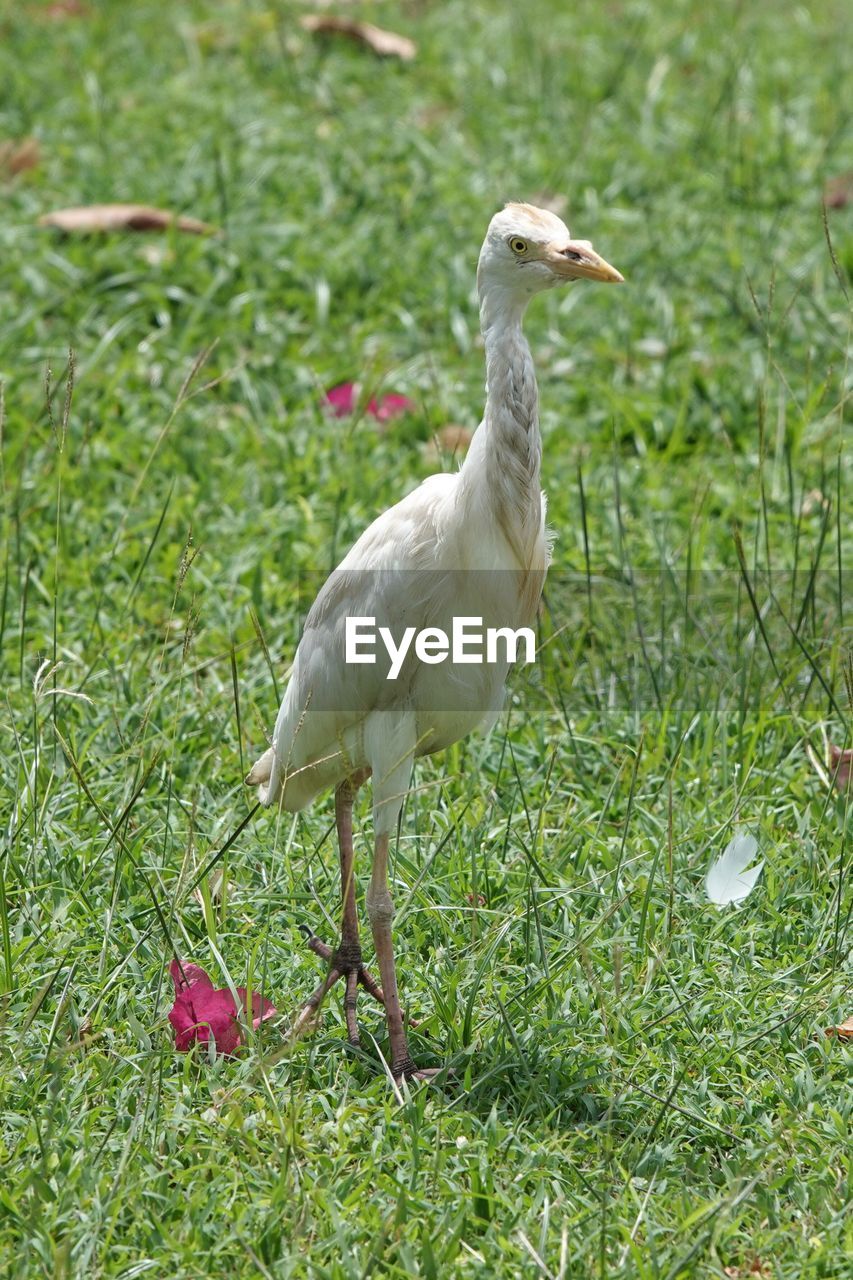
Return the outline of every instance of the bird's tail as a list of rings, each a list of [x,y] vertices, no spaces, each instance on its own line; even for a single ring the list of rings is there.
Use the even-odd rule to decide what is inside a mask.
[[[256,786],[260,788],[259,796],[262,803],[267,803],[269,785],[272,774],[275,754],[274,748],[270,746],[253,765],[245,779],[245,783],[250,786]]]

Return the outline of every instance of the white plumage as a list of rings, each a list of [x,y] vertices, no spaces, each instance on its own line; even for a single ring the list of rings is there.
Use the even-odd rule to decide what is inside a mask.
[[[622,277],[583,241],[574,241],[559,217],[529,205],[510,204],[492,219],[480,255],[477,274],[487,373],[487,399],[483,418],[459,473],[434,475],[369,526],[322,588],[307,618],[269,750],[256,762],[246,781],[258,786],[261,803],[300,810],[320,791],[335,786],[343,891],[342,939],[334,951],[312,936],[309,944],[331,964],[328,977],[303,1008],[296,1030],[304,1028],[334,980],[346,977],[348,1034],[356,1043],[355,994],[359,982],[386,1004],[394,1077],[419,1075],[409,1055],[397,994],[390,929],[393,908],[387,886],[387,842],[397,823],[415,757],[438,751],[498,716],[509,662],[426,664],[410,650],[397,680],[390,680],[381,648],[374,666],[345,662],[345,619],[371,616],[397,633],[406,627],[452,629],[454,616],[482,618],[484,627],[519,629],[534,620],[548,562],[544,499],[539,484],[541,450],[536,380],[520,321],[533,294],[577,277],[616,282]],[[353,877],[351,810],[355,787],[372,775],[375,854],[367,900],[384,992],[363,967],[358,937]]]

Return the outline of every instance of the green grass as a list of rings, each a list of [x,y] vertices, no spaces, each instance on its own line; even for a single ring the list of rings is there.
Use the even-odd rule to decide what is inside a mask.
[[[848,368],[853,203],[828,213],[834,268],[820,211],[823,182],[853,167],[846,6],[677,2],[365,5],[362,13],[419,41],[414,64],[381,63],[348,44],[318,45],[298,29],[300,6],[143,0],[51,22],[37,2],[0,16],[0,138],[39,137],[41,166],[4,182],[0,248],[3,547],[0,648],[4,687],[0,928],[0,1272],[11,1277],[400,1276],[718,1277],[761,1260],[775,1278],[850,1277],[850,1050],[821,1031],[851,1013],[849,801],[822,786],[803,744],[850,743],[851,556]],[[337,993],[315,1037],[281,1055],[282,1027],[320,975],[298,925],[334,926],[337,892],[329,799],[297,819],[258,815],[229,843],[252,806],[240,778],[269,731],[298,630],[304,574],[330,567],[370,519],[430,471],[423,446],[445,421],[475,425],[483,397],[472,274],[484,225],[503,199],[565,192],[570,225],[626,274],[621,290],[575,289],[536,300],[527,325],[540,373],[546,480],[557,541],[536,673],[518,675],[499,728],[419,766],[395,856],[396,940],[405,1003],[422,1023],[411,1039],[423,1063],[453,1063],[456,1083],[397,1102],[382,1076],[380,1012],[362,1005],[363,1053],[347,1053]],[[261,986],[282,1013],[241,1061],[209,1062],[173,1052],[166,967],[174,947],[224,980]],[[220,237],[59,238],[35,224],[52,207],[129,198],[187,211],[222,228]],[[353,376],[411,394],[420,410],[381,435],[371,421],[327,421],[317,409],[321,388]],[[718,911],[703,899],[703,872],[737,824],[757,834],[766,869],[743,907]],[[192,893],[193,881],[223,848],[220,897]],[[368,796],[359,804],[358,873],[368,875]]]

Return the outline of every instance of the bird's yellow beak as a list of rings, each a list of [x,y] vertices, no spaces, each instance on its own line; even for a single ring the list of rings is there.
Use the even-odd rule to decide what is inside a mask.
[[[552,246],[548,258],[549,264],[558,276],[567,279],[582,278],[604,283],[621,283],[624,279],[621,273],[593,250],[589,241],[571,241],[566,244],[557,243]]]

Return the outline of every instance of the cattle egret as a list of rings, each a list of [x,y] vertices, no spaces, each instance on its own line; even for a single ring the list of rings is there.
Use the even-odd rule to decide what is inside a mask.
[[[443,651],[434,633],[450,634],[459,618],[514,632],[533,624],[549,559],[544,496],[540,490],[541,445],[535,372],[521,322],[533,295],[575,279],[619,283],[623,277],[584,241],[574,239],[558,216],[527,204],[511,203],[492,218],[479,258],[477,277],[487,376],[485,412],[458,473],[433,475],[369,526],[322,588],[307,617],[270,747],[251,769],[246,782],[258,787],[261,804],[300,811],[322,790],[334,788],[342,889],[341,938],[334,949],[312,934],[308,945],[328,963],[328,974],[297,1015],[294,1034],[307,1029],[327,992],[343,978],[348,1041],[359,1044],[355,997],[360,986],[384,1005],[390,1042],[390,1069],[394,1079],[427,1077],[410,1056],[398,992],[391,932],[394,908],[388,884],[389,839],[396,828],[416,757],[443,749],[499,715],[510,659],[507,647],[498,660],[478,662]],[[352,814],[355,791],[370,776],[373,782],[374,857],[366,901],[375,946],[380,982],[365,968],[359,939],[354,872]],[[374,660],[346,661],[346,637],[354,619],[369,619],[398,638],[412,627],[421,640],[411,645],[391,680],[389,655],[377,644]]]

